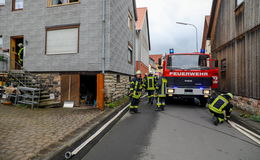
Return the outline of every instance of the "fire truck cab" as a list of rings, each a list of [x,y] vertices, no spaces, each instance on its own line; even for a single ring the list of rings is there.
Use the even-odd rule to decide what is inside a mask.
[[[180,98],[195,98],[199,99],[202,106],[205,106],[207,102],[207,98],[212,94],[212,89],[218,88],[218,68],[213,67],[213,63],[214,59],[212,59],[210,54],[196,52],[194,53],[172,53],[165,56],[163,64],[163,76],[168,79],[167,92],[167,99]]]

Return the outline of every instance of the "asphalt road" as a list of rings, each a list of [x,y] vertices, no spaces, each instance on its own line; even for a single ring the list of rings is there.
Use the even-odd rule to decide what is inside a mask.
[[[193,104],[174,104],[168,105],[165,111],[161,112],[154,112],[155,106],[148,105],[146,99],[141,103],[140,114],[133,114],[127,113],[89,152],[84,155],[83,160],[221,160],[259,160],[260,154],[260,147],[226,123],[222,124],[218,126],[214,126],[210,120],[210,116],[209,111]],[[73,157],[77,159],[81,157]]]

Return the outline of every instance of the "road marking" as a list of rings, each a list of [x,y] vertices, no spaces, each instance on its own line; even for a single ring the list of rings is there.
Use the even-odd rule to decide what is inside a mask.
[[[245,135],[249,138],[255,142],[259,145],[260,145],[260,141],[259,138],[260,140],[260,135],[257,134],[247,129],[236,123],[232,121],[228,120],[228,122],[232,127],[236,129],[240,132]]]

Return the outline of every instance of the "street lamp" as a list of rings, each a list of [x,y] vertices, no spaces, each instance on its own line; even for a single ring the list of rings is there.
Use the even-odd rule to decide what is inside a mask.
[[[198,31],[196,26],[192,24],[180,22],[175,22],[178,24],[185,25],[189,25],[194,27],[196,31],[196,43],[197,53],[198,51]]]

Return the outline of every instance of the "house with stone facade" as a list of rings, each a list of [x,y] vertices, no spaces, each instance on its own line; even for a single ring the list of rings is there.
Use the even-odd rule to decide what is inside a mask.
[[[137,8],[137,15],[138,19],[136,23],[136,70],[141,70],[142,72],[142,77],[144,77],[145,73],[148,73],[149,71],[149,51],[151,50],[150,35],[149,27],[148,10],[145,6],[144,8]]]
[[[232,92],[235,96],[233,103],[237,107],[252,113],[260,115],[260,58],[259,54],[260,48],[260,19],[259,12],[260,4],[259,0],[213,0],[208,34],[207,36],[211,41],[212,56],[218,60],[219,74],[219,92]]]
[[[155,74],[158,75],[161,73],[162,73],[162,69],[159,68],[159,62],[160,58],[162,62],[163,58],[163,55],[161,54],[153,54],[148,57],[152,58],[154,60],[156,67],[155,66],[156,70],[155,68]]]
[[[103,107],[104,102],[111,102],[121,97],[127,93],[130,77],[135,73],[135,23],[137,19],[136,4],[135,0],[112,0],[108,1],[102,0],[11,0],[1,0],[0,9],[0,54],[7,60],[0,62],[1,72],[16,73],[29,73],[36,78],[34,80],[47,86],[48,92],[55,100],[61,103],[68,100],[74,101],[76,106],[83,104],[96,104]],[[23,55],[19,57],[18,53],[20,49],[19,44],[22,43],[24,48]],[[24,62],[18,63],[19,58]]]

